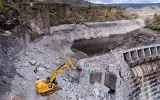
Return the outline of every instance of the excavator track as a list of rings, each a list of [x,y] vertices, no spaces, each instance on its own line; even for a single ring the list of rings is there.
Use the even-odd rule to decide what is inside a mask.
[[[62,88],[58,86],[56,87],[52,90],[48,91],[44,93],[41,93],[42,96],[49,96],[49,95],[54,93],[60,90],[62,90]]]

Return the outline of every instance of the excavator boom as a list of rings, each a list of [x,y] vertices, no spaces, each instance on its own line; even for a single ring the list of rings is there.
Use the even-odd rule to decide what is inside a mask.
[[[53,72],[50,77],[50,82],[53,82],[57,75],[65,70],[66,68],[70,67],[74,67],[74,66],[72,62],[73,61],[68,61],[67,64],[62,65],[62,66]]]

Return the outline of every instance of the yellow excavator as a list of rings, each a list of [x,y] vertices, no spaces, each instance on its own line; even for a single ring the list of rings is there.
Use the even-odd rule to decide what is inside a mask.
[[[57,91],[63,89],[57,85],[56,78],[57,74],[58,74],[64,71],[66,68],[71,67],[72,67],[78,71],[82,71],[81,70],[80,68],[76,68],[72,62],[73,61],[68,60],[70,61],[67,61],[67,64],[65,64],[60,67],[53,72],[50,77],[47,77],[47,79],[43,78],[45,79],[37,80],[35,83],[36,91],[42,95],[43,96],[45,96],[53,93]]]

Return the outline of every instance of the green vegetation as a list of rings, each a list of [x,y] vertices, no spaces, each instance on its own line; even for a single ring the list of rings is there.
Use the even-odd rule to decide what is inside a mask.
[[[13,0],[0,0],[0,10],[2,11],[6,11],[10,13],[14,10],[18,11],[20,15],[19,17],[20,21],[20,22],[24,22],[26,14],[25,14],[24,10],[19,7],[18,4],[18,0],[17,2],[13,2]],[[30,1],[31,0],[22,0],[22,3],[24,5],[23,3],[26,3]],[[19,2],[20,2],[20,1],[19,0]]]
[[[155,30],[160,30],[160,15],[155,14],[154,16],[154,20],[152,22],[152,20],[148,18],[144,21],[147,22],[148,25],[145,27]]]
[[[0,0],[0,9],[4,9],[3,2],[4,1]]]
[[[18,8],[10,4],[12,1],[13,0],[10,0],[6,1],[7,2],[9,3],[5,3],[5,1],[5,0],[0,0],[0,10],[3,11],[8,11],[8,12],[12,11],[16,9],[17,11]]]
[[[34,33],[31,32],[30,35],[30,40],[33,41],[34,41],[36,37]]]
[[[122,9],[118,7],[114,7],[98,6],[73,6],[66,4],[53,4],[53,8],[50,8],[49,10],[49,14],[50,20],[49,18],[51,25],[65,24],[69,24],[79,22],[88,22],[105,21],[119,20],[124,19],[130,19],[135,18],[135,16],[130,14]],[[13,0],[0,0],[0,10],[11,11],[15,9],[20,13],[20,20],[25,21],[26,16],[27,16],[24,10],[26,6],[29,6],[29,3],[35,1],[33,0],[25,0],[13,2]],[[35,7],[36,8],[32,8],[32,10],[29,15],[31,17],[35,17],[37,14],[45,11],[46,13],[46,10],[38,9]],[[24,8],[19,8],[18,3],[16,3],[20,1]],[[112,8],[118,9],[121,12],[112,12]]]
[[[29,3],[35,1],[33,0],[22,0],[22,4],[25,5],[29,5]]]
[[[117,7],[113,7],[99,6],[76,6],[64,5],[66,4],[59,5],[57,4],[54,8],[49,10],[50,20],[50,24],[52,25],[65,24],[69,24],[79,22],[95,22],[110,21],[126,19],[132,19],[137,18],[137,16],[133,14],[128,13],[128,12],[121,8]],[[114,9],[114,10],[111,9],[115,8]]]
[[[160,22],[157,22],[153,23],[146,27],[153,29],[154,30],[160,30]]]
[[[0,0],[0,10],[3,10],[8,11],[9,10],[9,6],[4,5],[4,0]]]
[[[145,12],[153,12],[153,11],[152,7],[148,6],[144,7],[143,6],[140,10],[140,11]]]

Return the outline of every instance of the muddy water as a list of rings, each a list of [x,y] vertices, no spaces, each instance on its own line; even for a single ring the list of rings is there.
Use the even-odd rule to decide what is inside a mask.
[[[109,52],[114,44],[117,43],[122,40],[124,35],[113,35],[111,36],[106,38],[92,39],[84,40],[86,39],[82,40],[78,40],[74,41],[74,45],[73,43],[72,48],[76,49],[82,52],[83,52],[89,56],[93,56],[102,54],[106,52]]]

